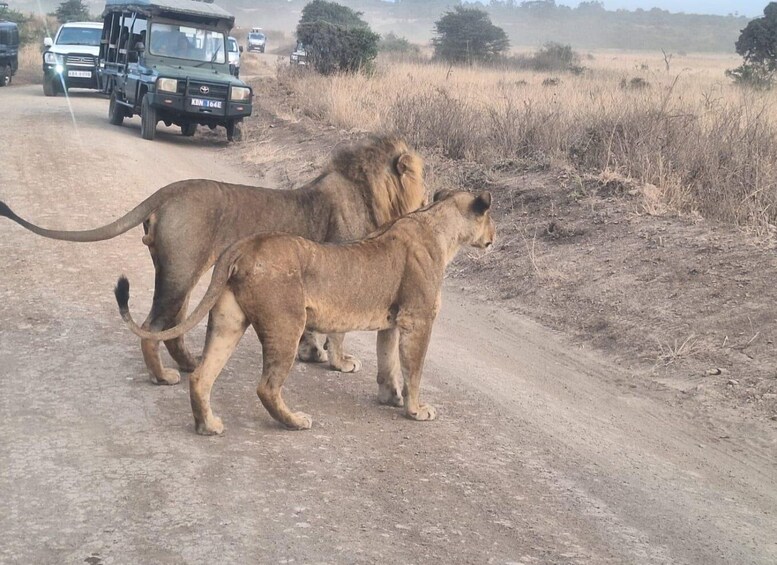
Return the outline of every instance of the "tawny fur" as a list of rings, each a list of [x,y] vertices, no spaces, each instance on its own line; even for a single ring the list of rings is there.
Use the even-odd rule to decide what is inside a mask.
[[[83,231],[63,231],[40,228],[19,217],[4,203],[0,202],[0,214],[42,236],[66,241],[89,242],[113,238],[142,223],[145,231],[143,241],[150,249],[156,272],[153,304],[144,326],[155,332],[175,325],[186,316],[189,295],[199,279],[229,245],[242,238],[261,232],[280,232],[298,235],[316,241],[347,241],[363,237],[387,221],[417,209],[426,202],[422,160],[403,140],[390,136],[376,136],[359,145],[339,150],[321,175],[298,190],[277,190],[198,179],[176,182],[160,189],[121,218],[100,228]],[[162,367],[158,339],[143,339],[140,346],[154,383],[175,384],[181,379],[177,370]],[[193,370],[196,362],[185,345],[182,336],[164,342],[170,353],[182,370]],[[327,355],[312,336],[306,336],[299,348],[300,359],[323,362]],[[358,369],[358,361],[330,348],[330,365],[335,369],[349,371]]]
[[[133,321],[128,308],[129,282],[120,278],[115,294],[123,318],[133,332],[146,339],[171,339],[189,330],[210,311],[204,358],[190,379],[190,394],[197,432],[204,434],[222,433],[223,425],[210,408],[210,388],[249,325],[253,326],[263,346],[263,373],[257,392],[271,416],[291,429],[309,429],[312,421],[309,415],[290,411],[281,397],[281,388],[293,364],[296,344],[305,329],[330,334],[330,340],[341,344],[344,331],[377,330],[379,400],[385,404],[404,405],[407,417],[418,420],[432,420],[436,415],[434,408],[419,401],[421,372],[433,323],[440,305],[440,293],[445,268],[461,246],[489,247],[496,233],[490,215],[491,195],[486,192],[476,195],[463,192],[445,192],[431,205],[397,220],[365,240],[343,244],[320,244],[298,237],[274,234],[252,236],[229,247],[216,262],[212,280],[200,304],[182,324],[162,332],[147,332]]]

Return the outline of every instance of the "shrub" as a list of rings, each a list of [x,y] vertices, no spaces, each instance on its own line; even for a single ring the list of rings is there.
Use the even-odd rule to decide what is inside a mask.
[[[620,88],[626,90],[641,90],[645,89],[650,88],[650,83],[646,80],[640,77],[635,77],[627,81],[625,78],[621,80],[620,84]]]
[[[759,90],[767,90],[771,88],[773,84],[775,73],[764,66],[759,64],[744,64],[739,67],[725,71],[726,76],[732,79],[736,84],[740,86],[753,88]]]
[[[360,18],[360,14],[344,6],[322,0],[315,0],[303,8],[301,19],[297,27],[297,38],[305,45],[309,62],[321,74],[330,74],[341,71],[352,72],[364,69],[369,70],[377,54],[379,35],[371,31],[366,23]]]
[[[772,85],[773,79],[777,71],[777,7],[777,2],[771,2],[764,8],[764,16],[750,21],[742,31],[735,45],[737,53],[745,59],[743,65],[735,69],[727,71],[726,75],[733,79],[739,85],[754,87],[760,89],[769,89]]]
[[[545,44],[536,52],[531,55],[515,55],[501,60],[508,66],[513,68],[531,70],[541,72],[570,72],[576,75],[580,75],[584,73],[586,68],[579,64],[580,56],[574,51],[570,45],[564,45],[553,42]]]
[[[579,61],[579,56],[573,50],[571,46],[553,42],[549,42],[542,46],[538,52],[534,55],[533,62],[533,66],[534,70],[543,71],[553,71],[568,70]]]
[[[82,21],[91,19],[88,8],[83,2],[83,0],[64,0],[58,7],[54,13],[59,23],[63,23],[75,21]]]
[[[390,32],[382,37],[378,45],[379,51],[384,52],[402,54],[412,55],[416,56],[420,54],[420,47],[409,42],[406,38],[396,36],[394,33]]]
[[[446,12],[435,24],[436,37],[432,39],[436,58],[453,63],[468,63],[494,60],[503,54],[509,47],[509,41],[503,29],[493,25],[487,13],[475,8],[467,8],[459,5],[454,7],[453,11]]]

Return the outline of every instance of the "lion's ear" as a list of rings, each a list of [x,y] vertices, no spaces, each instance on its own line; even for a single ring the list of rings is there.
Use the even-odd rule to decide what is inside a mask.
[[[404,153],[397,159],[396,166],[396,171],[399,176],[403,175],[412,169],[412,156],[408,153]]]
[[[437,202],[446,198],[453,194],[453,191],[449,189],[443,189],[439,190],[435,193],[433,198],[433,202]]]
[[[481,215],[491,208],[492,197],[490,192],[485,191],[480,193],[479,193],[472,203],[472,209],[476,214]]]

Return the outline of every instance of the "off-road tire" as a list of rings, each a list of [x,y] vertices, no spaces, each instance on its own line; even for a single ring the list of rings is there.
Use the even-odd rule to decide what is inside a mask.
[[[7,65],[0,73],[0,87],[6,86],[10,86],[12,81],[12,70],[10,65]]]
[[[141,104],[141,135],[143,139],[150,140],[154,140],[156,131],[157,121],[157,113],[155,108],[150,105],[150,96],[146,93],[143,97]]]
[[[109,104],[108,116],[109,122],[113,125],[121,126],[126,115],[124,106],[123,106],[116,101],[116,95],[115,91],[111,93]]]
[[[43,87],[44,95],[48,97],[56,96],[59,89],[57,84],[55,81],[57,77],[44,77],[43,82]]]
[[[226,125],[227,139],[229,142],[238,141],[242,141],[242,129],[240,123],[235,121],[228,121]]]
[[[197,128],[198,124],[194,123],[188,123],[181,126],[181,132],[183,136],[188,137],[195,135]]]

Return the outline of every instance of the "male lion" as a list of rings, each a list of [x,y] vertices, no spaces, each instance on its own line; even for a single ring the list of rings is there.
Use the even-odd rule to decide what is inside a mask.
[[[40,228],[20,218],[4,203],[0,201],[0,214],[45,237],[76,242],[91,242],[114,238],[142,222],[145,232],[142,242],[149,247],[156,273],[152,307],[143,327],[156,331],[175,326],[185,317],[190,294],[199,279],[229,245],[244,237],[264,231],[289,233],[317,241],[337,242],[359,239],[391,220],[417,209],[426,202],[422,159],[401,140],[390,136],[377,136],[360,145],[341,150],[318,177],[297,190],[276,190],[199,179],[176,182],[160,189],[122,217],[104,227],[83,231],[63,231]],[[153,381],[160,384],[176,384],[181,380],[178,370],[163,368],[157,339],[142,339],[141,348]],[[184,343],[183,334],[164,342],[182,371],[192,371],[197,364]],[[347,372],[358,370],[360,362],[338,350],[341,340],[330,343],[329,354],[331,368]],[[327,356],[311,335],[300,344],[300,360],[323,361]]]
[[[172,339],[192,328],[210,311],[203,361],[190,377],[190,397],[197,432],[204,435],[223,433],[223,423],[211,413],[210,396],[212,386],[250,323],[263,343],[263,374],[256,393],[272,417],[291,429],[310,429],[313,420],[307,414],[289,411],[281,396],[282,386],[293,364],[298,340],[305,329],[330,334],[330,339],[352,330],[377,330],[378,396],[380,403],[402,406],[403,400],[407,417],[417,420],[432,420],[437,416],[434,407],[419,402],[421,373],[433,323],[441,303],[441,288],[445,267],[463,244],[484,248],[492,244],[496,232],[490,216],[491,193],[439,192],[433,204],[397,220],[365,240],[342,244],[321,244],[290,235],[261,234],[240,241],[228,248],[216,263],[210,284],[200,304],[182,324],[162,332],[151,332],[138,327],[129,313],[129,280],[120,277],[115,292],[122,317],[133,332],[145,339]],[[400,374],[405,382],[400,390]]]

